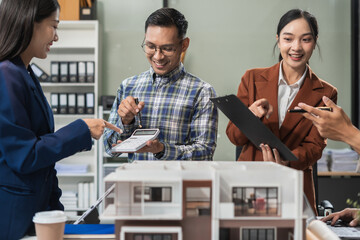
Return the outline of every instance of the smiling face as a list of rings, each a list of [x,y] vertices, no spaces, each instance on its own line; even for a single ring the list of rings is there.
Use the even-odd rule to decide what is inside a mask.
[[[43,59],[47,57],[47,54],[50,50],[50,48],[54,41],[58,41],[57,29],[59,22],[59,9],[47,18],[44,19],[40,22],[34,22],[34,28],[32,38],[29,45],[25,51],[20,55],[23,61],[26,66],[28,65],[33,57],[35,57]]]
[[[145,54],[148,60],[157,75],[164,75],[170,72],[180,65],[181,53],[185,51],[190,43],[188,38],[183,39],[183,40],[178,37],[178,32],[176,26],[171,26],[167,27],[150,25],[146,30],[144,44],[152,48],[156,48],[155,53],[151,54]],[[162,51],[159,50],[159,48],[164,49],[174,49],[173,55],[169,56],[165,56]]]
[[[280,36],[276,36],[281,55],[283,59],[283,65],[284,71],[291,69],[301,73],[305,71],[306,64],[309,60],[316,45],[316,42],[311,32],[310,26],[307,21],[303,18],[299,18],[288,23],[281,31]]]

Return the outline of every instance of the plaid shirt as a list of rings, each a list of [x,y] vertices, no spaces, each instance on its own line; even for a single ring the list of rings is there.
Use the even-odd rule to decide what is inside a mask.
[[[160,142],[164,144],[165,150],[163,157],[160,160],[212,160],[216,145],[218,117],[217,109],[209,99],[216,96],[214,88],[209,84],[190,74],[185,71],[183,64],[165,76],[157,76],[152,68],[148,71],[141,74],[124,80],[121,84],[117,91],[117,96],[112,107],[108,121],[122,129],[124,133],[120,134],[107,128],[104,133],[104,143],[106,152],[111,155],[111,146],[119,140],[123,140],[129,137],[134,130],[138,128],[139,122],[138,115],[135,116],[135,121],[129,125],[123,125],[121,119],[118,115],[117,110],[122,100],[129,96],[137,97],[141,101],[145,102],[145,105],[141,112],[141,124],[143,129],[152,128],[160,128],[160,133],[158,137]],[[136,153],[128,155],[130,162],[137,160],[158,160],[151,152],[147,153]]]

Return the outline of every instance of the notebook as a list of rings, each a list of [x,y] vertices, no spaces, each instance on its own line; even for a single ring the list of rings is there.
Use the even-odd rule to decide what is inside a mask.
[[[279,152],[281,157],[285,160],[294,161],[298,160],[296,156],[292,153],[288,147],[280,141],[280,139],[273,134],[260,120],[260,119],[253,114],[248,108],[248,107],[243,104],[238,97],[232,94],[226,96],[215,98],[210,98],[211,101],[233,122],[246,136],[260,151],[260,143],[268,144],[272,148],[276,148]]]

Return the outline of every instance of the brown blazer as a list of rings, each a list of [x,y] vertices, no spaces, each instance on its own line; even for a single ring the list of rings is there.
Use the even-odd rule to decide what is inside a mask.
[[[248,70],[244,75],[239,86],[237,96],[245,105],[249,106],[258,99],[266,98],[274,108],[274,112],[269,119],[263,118],[262,121],[293,153],[300,160],[290,162],[290,167],[296,169],[304,171],[304,191],[315,213],[316,213],[315,194],[312,173],[312,165],[321,157],[322,152],[326,145],[326,140],[320,136],[315,126],[308,120],[298,113],[287,113],[283,122],[279,130],[278,109],[278,83],[280,62],[270,68],[261,68]],[[290,107],[292,110],[299,102],[303,102],[312,106],[324,106],[322,99],[323,96],[327,96],[336,103],[337,97],[337,89],[316,76],[309,67],[304,82]],[[235,125],[230,121],[227,126],[226,133],[230,141],[237,146],[244,146],[238,160],[239,161],[263,161],[263,157],[261,151],[257,149]]]

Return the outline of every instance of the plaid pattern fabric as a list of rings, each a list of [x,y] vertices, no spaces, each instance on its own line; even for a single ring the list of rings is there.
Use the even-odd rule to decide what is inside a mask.
[[[135,119],[132,125],[123,125],[121,120],[117,114],[117,110],[122,100],[129,96],[137,97],[141,101],[145,102],[145,106],[141,113],[141,122],[142,128],[160,128],[160,133],[157,139],[165,145],[165,152],[163,156],[160,160],[212,160],[216,145],[218,118],[218,113],[216,108],[209,99],[216,96],[214,88],[209,84],[190,74],[185,71],[184,67],[181,63],[180,66],[167,75],[163,76],[157,76],[152,68],[148,71],[141,74],[124,80],[121,84],[117,91],[117,97],[114,102],[108,121],[116,125],[124,131],[121,135],[107,128],[104,133],[104,141],[105,149],[108,154],[112,155],[110,151],[111,147],[118,139],[123,140],[129,137],[132,133],[139,125],[138,114]],[[159,160],[151,153],[135,153],[129,155],[129,161],[140,160]]]

